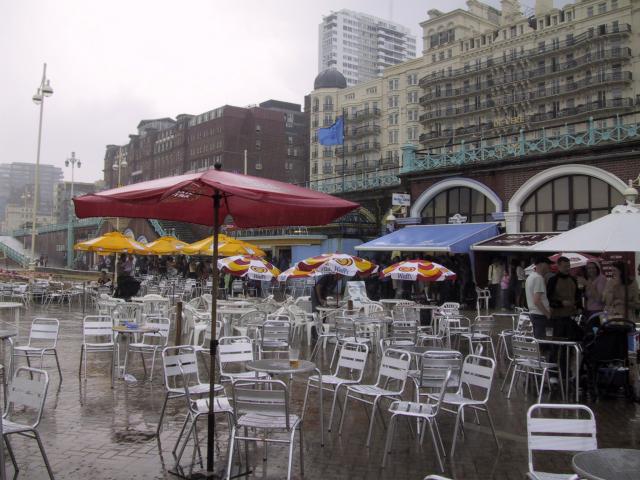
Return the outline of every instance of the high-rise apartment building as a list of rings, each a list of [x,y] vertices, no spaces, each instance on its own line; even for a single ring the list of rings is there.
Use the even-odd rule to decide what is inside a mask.
[[[19,206],[23,206],[26,202],[33,202],[35,179],[35,163],[14,162],[7,164],[0,164],[0,215],[4,219],[5,207],[10,204]],[[54,206],[54,186],[63,179],[63,173],[61,168],[51,165],[42,164],[39,166],[38,215],[53,216]]]
[[[130,142],[124,146],[108,145],[105,156],[104,179],[107,187],[116,187],[118,182],[118,171],[112,168],[119,159],[126,159],[126,168],[120,170],[120,178],[123,185],[174,175],[203,171],[212,168],[217,163],[221,163],[226,171],[248,174],[293,183],[305,183],[308,179],[308,114],[301,111],[301,105],[275,100],[270,100],[257,105],[246,107],[224,106],[196,115],[180,114],[175,119],[167,118],[141,121],[138,126],[138,133],[130,136]]]
[[[617,115],[622,117],[640,109],[640,38],[636,30],[640,24],[640,13],[635,0],[582,0],[555,9],[551,0],[537,0],[534,14],[524,17],[517,0],[502,0],[501,11],[476,0],[467,0],[467,10],[457,9],[446,13],[433,9],[428,12],[429,18],[421,23],[424,43],[421,57],[385,69],[382,77],[352,86],[337,71],[321,72],[311,93],[310,144],[310,178],[312,188],[338,192],[340,188],[326,189],[326,185],[365,181],[366,175],[377,176],[379,171],[401,166],[402,146],[410,143],[422,151],[435,153],[496,144],[514,145],[544,137],[554,139],[565,133],[584,131],[591,118],[598,129],[614,125]],[[333,124],[335,117],[345,114],[345,146],[323,147],[317,141],[317,128]]]
[[[329,68],[334,68],[343,74],[349,86],[381,76],[385,68],[415,58],[416,54],[416,38],[411,34],[409,29],[401,25],[366,14],[343,9],[325,16],[319,27],[319,73]]]

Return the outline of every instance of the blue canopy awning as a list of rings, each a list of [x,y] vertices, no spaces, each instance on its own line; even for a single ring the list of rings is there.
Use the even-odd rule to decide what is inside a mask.
[[[359,251],[390,251],[425,252],[470,253],[470,247],[476,243],[498,235],[498,223],[470,223],[468,224],[441,224],[409,226],[379,238],[355,247]]]

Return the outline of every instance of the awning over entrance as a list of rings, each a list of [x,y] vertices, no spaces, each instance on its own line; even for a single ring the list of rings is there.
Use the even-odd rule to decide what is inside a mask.
[[[498,223],[471,223],[469,224],[442,224],[409,226],[379,238],[355,247],[359,251],[389,251],[469,253],[471,245],[489,238],[494,237],[498,234]]]
[[[523,252],[530,251],[530,247],[545,240],[555,237],[559,233],[535,233],[530,233],[502,234],[484,241],[477,243],[470,248],[475,251],[494,251],[517,252]]]

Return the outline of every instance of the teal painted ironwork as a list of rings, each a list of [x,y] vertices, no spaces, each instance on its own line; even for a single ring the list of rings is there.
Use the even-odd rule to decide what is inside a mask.
[[[28,265],[28,257],[7,245],[0,240],[0,247],[5,257],[6,257],[14,261],[20,265],[24,266]]]
[[[68,224],[66,223],[58,224],[44,225],[37,227],[37,234],[65,230],[68,228]],[[102,220],[99,218],[86,218],[84,219],[76,219],[74,222],[74,228],[83,227],[87,227],[98,226]],[[23,236],[31,234],[31,228],[26,229],[17,229],[11,232],[7,233],[7,235],[14,236]]]
[[[160,237],[165,236],[168,234],[167,233],[162,226],[158,220],[153,219],[149,219],[148,221],[154,229],[158,235]]]
[[[481,139],[478,146],[461,142],[456,151],[440,153],[420,153],[414,145],[408,145],[403,148],[403,162],[401,173],[424,171],[455,166],[471,165],[505,160],[530,155],[567,151],[577,148],[630,141],[640,139],[640,122],[622,123],[620,117],[616,115],[614,125],[609,127],[597,127],[594,120],[590,117],[585,131],[574,133],[567,132],[556,136],[550,136],[547,130],[543,129],[533,132],[520,131],[516,141],[510,141],[503,137],[499,137],[497,143],[493,145],[488,145],[486,140]],[[535,138],[526,138],[535,134]]]
[[[402,165],[399,170],[395,168],[370,172],[360,175],[348,175],[310,182],[310,187],[315,190],[331,194],[336,194],[394,186],[400,184],[399,174],[431,170],[458,166],[473,165],[513,159],[530,155],[567,151],[577,148],[607,144],[615,144],[640,139],[640,122],[636,121],[637,114],[625,115],[636,120],[623,122],[620,115],[606,120],[613,121],[613,125],[599,128],[592,117],[586,123],[586,130],[578,132],[571,132],[568,124],[553,126],[553,130],[564,127],[565,133],[549,136],[549,129],[527,131],[521,130],[516,136],[482,139],[478,142],[470,143],[463,142],[446,147],[451,150],[443,153],[420,152],[416,145],[408,144],[402,147]]]
[[[342,177],[328,179],[315,182],[311,182],[311,188],[317,191],[329,194],[333,194],[367,190],[379,188],[391,187],[400,184],[400,179],[398,176],[398,169],[394,168],[387,171],[375,171],[357,175],[346,175]]]

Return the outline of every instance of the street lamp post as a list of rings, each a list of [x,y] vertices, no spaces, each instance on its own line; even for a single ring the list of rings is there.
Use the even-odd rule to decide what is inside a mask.
[[[53,90],[49,81],[46,77],[46,62],[43,67],[43,73],[41,83],[36,92],[32,98],[35,104],[40,106],[36,161],[34,187],[32,221],[31,246],[31,261],[34,269],[35,267],[35,242],[37,217],[39,186],[39,170],[41,146],[42,126],[44,103],[44,98],[53,95]]]
[[[68,213],[67,240],[67,268],[73,268],[73,238],[74,240],[73,224],[75,217],[75,213],[73,201],[74,193],[74,171],[76,164],[79,169],[81,166],[81,161],[75,157],[75,152],[72,152],[70,158],[65,161],[65,166],[67,167],[71,166],[71,184],[69,200]]]
[[[122,186],[121,181],[121,177],[122,169],[127,167],[126,157],[123,156],[121,147],[118,152],[117,158],[113,165],[113,170],[118,172],[117,182],[117,186],[120,187]],[[116,253],[115,257],[114,274],[114,281],[117,283],[118,278],[117,271],[118,254]],[[116,230],[119,231],[119,217],[116,217]]]
[[[26,190],[20,197],[24,201],[23,210],[23,216],[22,214],[23,222],[23,229],[27,230],[26,229],[28,221],[28,205],[27,207],[28,202],[31,198],[31,194]],[[23,235],[23,252],[26,252],[26,235]],[[24,268],[28,265],[23,265]],[[26,259],[26,254],[25,257]]]

